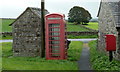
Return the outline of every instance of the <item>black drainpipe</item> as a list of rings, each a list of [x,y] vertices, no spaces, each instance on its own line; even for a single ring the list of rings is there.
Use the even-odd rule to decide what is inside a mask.
[[[42,45],[41,43],[42,55],[42,57],[45,57],[45,17],[44,19],[45,15],[45,11],[44,13],[45,9],[45,5],[44,7],[45,1],[46,0],[41,0],[41,23],[42,27],[41,32],[42,30],[41,34],[42,32],[41,41]]]

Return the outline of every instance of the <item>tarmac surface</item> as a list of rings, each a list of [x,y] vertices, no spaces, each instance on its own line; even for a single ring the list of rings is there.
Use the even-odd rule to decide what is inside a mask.
[[[13,40],[0,40],[0,43],[7,42],[13,42]]]
[[[74,41],[82,41],[83,42],[83,46],[82,53],[81,53],[79,61],[76,62],[78,62],[79,70],[87,70],[91,71],[92,70],[90,64],[90,55],[89,48],[90,50],[88,43],[88,42],[94,40],[98,40],[96,39],[69,39],[67,40]]]
[[[83,48],[79,61],[78,60],[78,65],[80,70],[91,70],[90,63],[90,54],[89,50],[88,43],[84,43],[83,46]]]
[[[68,39],[66,40],[73,41],[78,41],[87,42],[93,40],[98,40],[96,39]],[[13,42],[13,40],[0,40],[0,43],[5,42]]]

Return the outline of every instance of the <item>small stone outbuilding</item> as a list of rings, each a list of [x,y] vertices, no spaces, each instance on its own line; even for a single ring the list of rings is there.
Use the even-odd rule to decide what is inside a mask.
[[[37,8],[29,7],[11,24],[12,25],[13,35],[12,33],[13,37],[13,52],[14,56],[24,56],[31,57],[40,56],[41,58],[41,51],[42,53],[41,46],[41,9]],[[46,9],[45,12],[45,14],[48,14],[49,13]]]
[[[114,58],[120,60],[120,0],[114,0],[116,1],[112,0],[102,0],[100,6],[98,15],[99,19],[99,34],[98,45],[98,49],[101,51],[105,51],[106,53],[105,47],[106,49],[105,36],[107,34],[112,34],[116,36],[116,41],[117,45],[116,43],[117,49],[118,50],[114,52]]]

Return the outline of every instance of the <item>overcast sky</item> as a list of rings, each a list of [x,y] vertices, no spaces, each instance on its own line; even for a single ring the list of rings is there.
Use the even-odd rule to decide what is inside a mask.
[[[62,13],[66,15],[66,19],[67,18],[69,10],[74,6],[78,6],[83,7],[90,12],[93,18],[96,18],[98,12],[100,1],[101,0],[45,0],[45,8],[51,13]],[[41,6],[40,7],[41,0],[0,0],[0,18],[16,18],[28,7],[36,7],[40,8]]]

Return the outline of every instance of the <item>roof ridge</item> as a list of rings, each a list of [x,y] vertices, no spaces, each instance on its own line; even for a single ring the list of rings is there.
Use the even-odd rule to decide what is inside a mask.
[[[40,10],[41,12],[41,9],[36,7],[28,7],[29,9]]]

